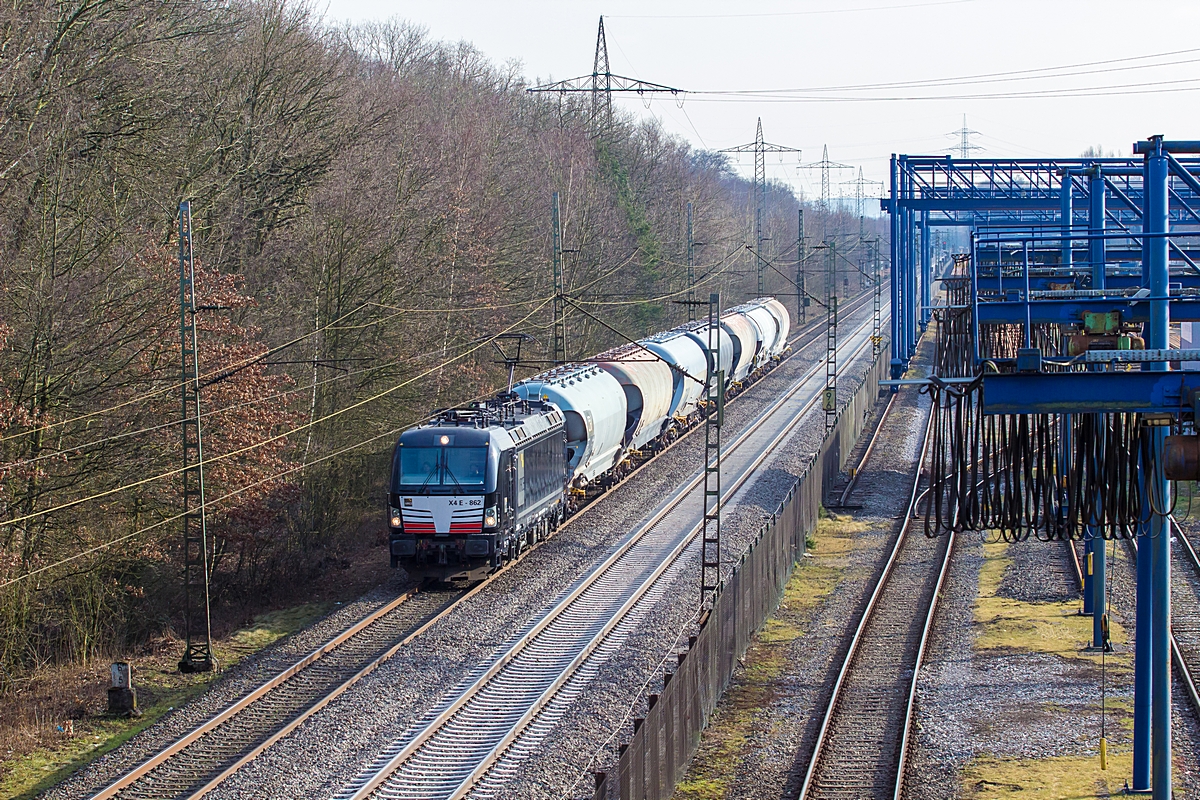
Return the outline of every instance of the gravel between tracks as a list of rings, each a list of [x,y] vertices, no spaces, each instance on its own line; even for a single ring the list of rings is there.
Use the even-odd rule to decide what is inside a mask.
[[[985,785],[964,785],[963,772],[976,758],[995,758],[1013,762],[1053,758],[1082,759],[1088,769],[1095,769],[1100,725],[1100,669],[1087,660],[1019,649],[975,648],[980,629],[973,612],[985,553],[978,533],[960,538],[932,635],[930,652],[919,683],[915,735],[905,796],[907,800],[930,800],[968,796]],[[1077,598],[1077,580],[1063,544],[1032,541],[1009,546],[1007,555],[1012,558],[996,594],[1028,602],[1055,602]],[[1196,769],[1198,724],[1176,680],[1174,695],[1174,782],[1188,797],[1200,797],[1200,783]],[[1109,719],[1106,727],[1110,753],[1127,752],[1131,744],[1132,670],[1109,669],[1106,677]],[[1117,652],[1131,654],[1134,644],[1134,569],[1122,552],[1109,562],[1112,587],[1110,614],[1128,634],[1128,641],[1116,645]],[[1112,770],[1108,778],[1110,786],[1118,790],[1129,776]]]

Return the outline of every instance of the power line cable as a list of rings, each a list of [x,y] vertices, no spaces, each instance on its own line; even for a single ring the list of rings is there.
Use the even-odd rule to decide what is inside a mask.
[[[805,16],[858,13],[880,11],[897,10],[954,5],[959,5],[979,0],[936,0],[932,2],[912,3],[907,4],[825,9],[789,12],[774,12],[727,14],[674,14],[620,15],[605,15],[611,19],[726,19]]]
[[[1200,79],[1190,78],[1175,80],[1065,89],[1054,89],[972,94],[912,95],[868,96],[864,97],[846,96],[799,96],[787,97],[762,93],[713,91],[710,96],[694,98],[694,102],[819,103],[826,102],[897,102],[959,100],[1049,99],[1157,94],[1168,94],[1200,90],[1200,85],[1179,86],[1175,84],[1199,84]]]
[[[1183,65],[1196,63],[1200,58],[1192,58],[1153,64],[1142,64],[1094,70],[1082,68],[1200,53],[1200,47],[1182,50],[1082,63],[941,78],[918,79],[903,81],[754,90],[727,90],[735,93],[746,92],[757,94],[821,92],[936,87],[985,83],[994,83],[1107,73]],[[716,93],[712,91],[688,91],[688,95]],[[1063,70],[1076,70],[1069,73]]]

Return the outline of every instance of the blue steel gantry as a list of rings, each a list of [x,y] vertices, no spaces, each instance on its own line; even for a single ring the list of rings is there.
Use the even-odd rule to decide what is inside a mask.
[[[907,369],[921,331],[931,315],[929,289],[934,279],[929,246],[934,228],[968,228],[973,234],[985,231],[1046,231],[1057,226],[1061,234],[1058,249],[1036,253],[1036,265],[1052,269],[1031,272],[1031,280],[1042,289],[1049,280],[1061,282],[1060,267],[1070,266],[1080,271],[1073,278],[1078,288],[1089,286],[1096,250],[1089,245],[1098,229],[1112,233],[1113,244],[1104,251],[1106,264],[1140,266],[1141,248],[1133,234],[1142,230],[1142,165],[1139,159],[1109,158],[1037,159],[956,159],[950,156],[891,156],[890,196],[881,200],[881,208],[890,214],[892,281],[892,378],[897,378]],[[1200,225],[1200,160],[1172,157],[1168,189],[1170,221],[1174,227]],[[1200,240],[1188,244],[1170,243],[1171,257],[1179,262],[1177,279],[1187,288],[1200,288]],[[1115,275],[1114,286],[1133,286],[1139,275]]]
[[[1200,141],[1168,141],[1157,135],[1134,145],[1135,158],[995,160],[893,155],[890,197],[881,202],[892,222],[892,375],[901,378],[926,325],[937,316],[938,376],[930,380],[937,422],[925,531],[989,530],[1009,539],[1079,539],[1087,543],[1092,574],[1087,605],[1095,617],[1094,645],[1105,646],[1104,542],[1125,537],[1138,544],[1135,674],[1133,788],[1163,800],[1171,797],[1170,479],[1200,479],[1200,371],[1186,368],[1200,360],[1200,351],[1171,345],[1171,323],[1200,320]],[[970,228],[970,258],[956,258],[952,275],[934,276],[930,253],[931,229],[938,227]],[[938,280],[946,290],[946,304],[934,307],[931,288]]]

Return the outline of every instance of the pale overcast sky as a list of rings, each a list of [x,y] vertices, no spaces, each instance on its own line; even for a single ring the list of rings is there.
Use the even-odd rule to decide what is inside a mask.
[[[867,179],[885,180],[890,153],[939,154],[958,143],[964,113],[982,157],[1075,156],[1091,144],[1127,156],[1133,141],[1158,132],[1177,139],[1200,137],[1200,2],[1092,2],[1056,0],[838,0],[740,2],[625,0],[554,2],[420,2],[413,0],[326,0],[329,21],[402,18],[425,26],[434,39],[468,41],[496,62],[519,61],[529,81],[591,75],[598,17],[604,14],[611,72],[695,92],[793,89],[792,93],[753,96],[688,94],[681,105],[667,95],[646,104],[635,95],[613,95],[624,109],[659,118],[665,127],[701,148],[719,149],[752,141],[757,117],[761,117],[766,141],[803,149],[803,163],[817,161],[827,143],[831,160],[862,168]],[[790,156],[768,156],[768,173],[811,196],[819,194],[819,173]],[[915,81],[931,83],[926,86],[828,89]],[[857,175],[852,169],[833,173],[835,185]],[[752,174],[752,158],[743,155],[739,168]],[[984,79],[973,76],[1020,72]]]

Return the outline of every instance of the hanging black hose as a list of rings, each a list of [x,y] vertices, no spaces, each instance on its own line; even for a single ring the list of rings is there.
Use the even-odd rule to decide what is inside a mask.
[[[1146,428],[1135,414],[1080,414],[984,415],[981,378],[967,385],[947,385],[935,377],[926,389],[934,406],[930,467],[931,479],[925,502],[925,535],[936,536],[949,531],[988,530],[1011,542],[1034,536],[1043,540],[1083,539],[1089,534],[1109,539],[1135,536],[1147,489],[1138,467],[1139,457],[1148,457]]]

